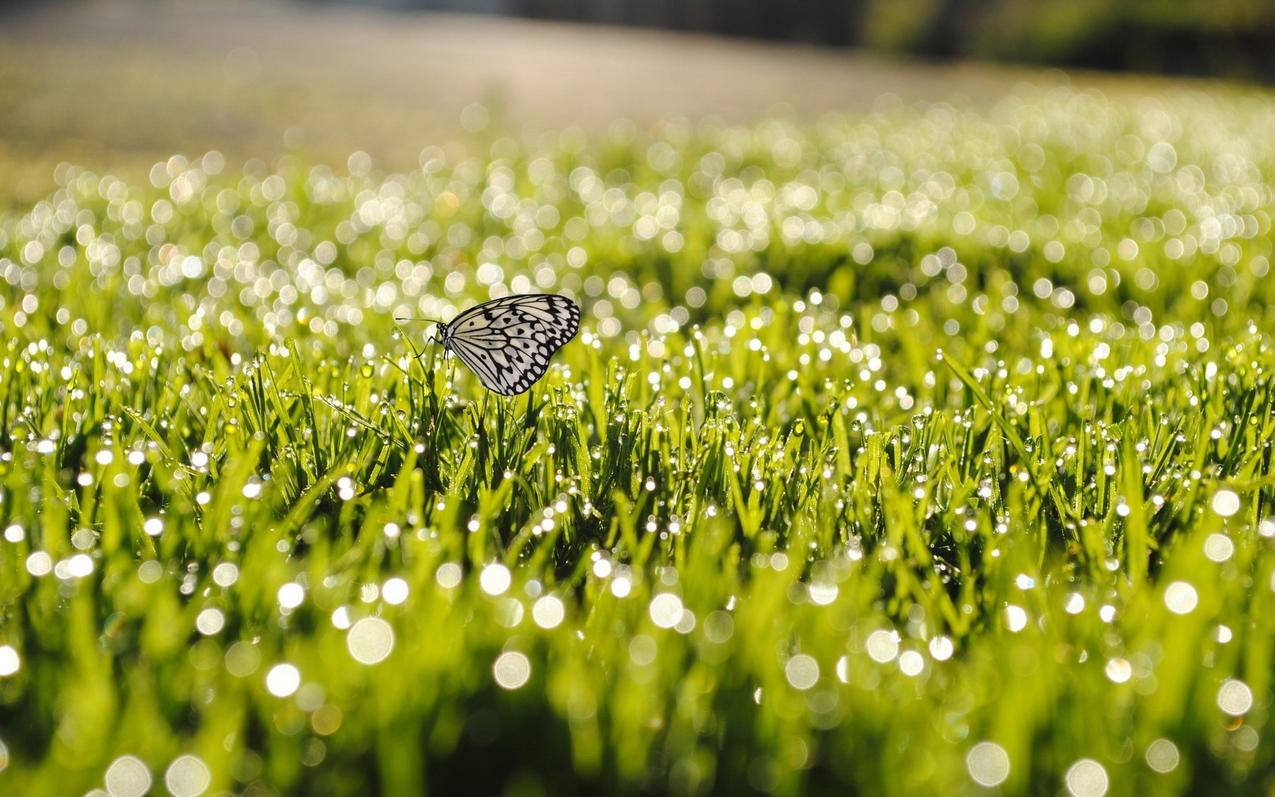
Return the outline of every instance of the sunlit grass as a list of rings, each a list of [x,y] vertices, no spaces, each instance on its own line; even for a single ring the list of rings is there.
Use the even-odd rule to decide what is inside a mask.
[[[1274,759],[1266,742],[1275,633],[1271,226],[1275,179],[1275,101],[1184,94],[1129,107],[1065,90],[1008,101],[982,116],[937,106],[801,128],[778,122],[743,129],[670,123],[649,135],[619,126],[607,137],[490,138],[425,150],[414,173],[382,175],[358,152],[341,171],[289,162],[236,170],[216,154],[158,164],[142,186],[62,166],[54,195],[0,226],[3,315],[0,600],[0,787],[12,794],[157,793],[342,794],[640,792],[939,794],[1266,793]],[[565,292],[585,306],[584,329],[528,397],[493,397],[396,315],[448,315],[480,299],[510,292]]]

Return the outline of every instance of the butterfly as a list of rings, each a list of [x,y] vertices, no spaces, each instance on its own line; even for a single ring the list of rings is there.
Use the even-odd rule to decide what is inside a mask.
[[[496,393],[509,396],[523,393],[544,375],[553,354],[575,336],[579,328],[581,313],[579,306],[567,297],[549,294],[524,294],[505,297],[485,302],[468,309],[437,329],[436,335],[445,350],[452,352],[474,372],[485,387]]]

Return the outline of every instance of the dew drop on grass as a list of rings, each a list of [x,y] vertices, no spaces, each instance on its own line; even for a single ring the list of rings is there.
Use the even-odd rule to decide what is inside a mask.
[[[72,556],[59,562],[55,567],[55,575],[64,580],[84,578],[92,574],[94,567],[93,559],[87,554],[81,553]]]
[[[1240,751],[1246,753],[1251,753],[1256,749],[1260,741],[1260,737],[1255,728],[1250,725],[1245,724],[1235,730],[1231,737],[1231,741],[1235,748]]]
[[[1004,748],[995,742],[985,741],[973,745],[966,756],[966,767],[971,778],[976,784],[989,788],[998,786],[1006,780],[1010,772],[1010,759]]]
[[[1234,552],[1234,545],[1230,538],[1224,534],[1214,533],[1206,538],[1203,546],[1205,555],[1211,562],[1222,563],[1230,559]]]
[[[493,676],[498,685],[507,690],[517,690],[526,684],[530,678],[531,672],[531,663],[526,655],[517,651],[508,651],[498,656],[493,665]]]
[[[1109,680],[1115,683],[1119,684],[1127,682],[1132,677],[1132,667],[1129,661],[1123,658],[1116,657],[1109,660],[1105,668],[1105,672]]]
[[[1016,633],[1021,631],[1026,628],[1028,621],[1028,616],[1026,612],[1023,608],[1016,605],[1010,605],[1005,608],[1004,614],[1005,618],[1005,626],[1011,632]]]
[[[1232,716],[1240,716],[1245,714],[1253,707],[1253,695],[1251,689],[1242,681],[1234,679],[1229,679],[1220,686],[1217,695],[1217,705],[1225,713]]]
[[[410,591],[408,583],[402,578],[394,577],[386,581],[381,588],[381,596],[384,601],[391,605],[401,605],[406,601],[409,595]]]
[[[311,716],[311,728],[318,734],[322,736],[330,735],[339,730],[343,720],[343,714],[336,705],[326,704],[317,708]]]
[[[954,653],[954,645],[952,639],[946,636],[938,636],[931,639],[928,645],[931,657],[937,661],[945,661],[951,658]]]
[[[837,597],[839,590],[837,584],[831,581],[816,580],[809,585],[809,598],[814,605],[825,606],[831,604]]]
[[[1214,512],[1221,517],[1228,518],[1236,514],[1240,508],[1240,501],[1239,497],[1235,492],[1228,489],[1223,489],[1215,493],[1212,499],[1212,507]]]
[[[260,664],[261,654],[257,647],[248,642],[240,641],[232,644],[225,654],[225,665],[227,670],[231,675],[241,678],[247,677],[256,672]]]
[[[870,658],[879,663],[884,664],[894,660],[897,656],[899,649],[899,636],[896,631],[877,630],[868,635],[865,647]]]
[[[1171,612],[1181,615],[1188,614],[1194,610],[1198,604],[1198,594],[1193,585],[1184,581],[1174,581],[1165,588],[1164,601],[1166,606]]]
[[[224,614],[219,609],[210,607],[203,610],[197,615],[195,623],[198,631],[204,635],[214,635],[220,632],[224,626],[225,622]]]
[[[295,582],[290,582],[281,586],[277,592],[277,599],[281,608],[286,611],[290,611],[299,607],[304,600],[305,594],[305,589],[299,584]]]
[[[440,565],[435,572],[435,578],[440,587],[446,589],[453,589],[459,585],[463,576],[463,570],[459,564],[448,562]]]
[[[1102,765],[1093,759],[1085,758],[1076,762],[1067,770],[1064,780],[1069,793],[1073,797],[1102,797],[1106,794],[1109,787],[1108,775]]]
[[[165,772],[165,785],[173,797],[200,797],[211,785],[212,775],[207,765],[197,756],[185,754],[175,758]]]
[[[239,574],[239,569],[236,564],[228,562],[218,563],[213,569],[212,574],[213,582],[218,586],[225,588],[232,586],[238,580]]]
[[[378,617],[365,617],[354,623],[347,632],[347,647],[352,657],[362,665],[374,665],[384,661],[392,651],[395,639],[393,630],[389,623]]]
[[[0,678],[9,677],[15,675],[19,670],[21,666],[21,660],[17,650],[12,645],[0,645]]]
[[[629,643],[628,650],[630,659],[636,666],[645,666],[654,662],[658,653],[658,645],[653,637],[643,634],[637,634]]]
[[[689,609],[684,608],[678,621],[674,626],[674,630],[683,635],[690,634],[696,626],[696,615]]]
[[[481,589],[487,594],[493,596],[500,596],[509,589],[512,579],[511,572],[504,564],[494,563],[484,567],[480,574],[479,580]]]
[[[734,633],[734,620],[728,612],[721,610],[715,610],[706,617],[703,626],[705,637],[715,644],[723,644],[730,640]]]
[[[114,760],[105,773],[105,784],[107,792],[113,797],[141,797],[150,790],[152,783],[151,773],[144,763],[135,756],[125,755]]]
[[[804,691],[810,689],[817,683],[819,676],[819,667],[817,661],[812,657],[806,654],[797,654],[789,659],[785,666],[785,677],[789,684],[795,689]]]
[[[911,677],[918,676],[924,669],[924,657],[918,652],[914,650],[909,650],[902,653],[898,658],[898,662],[901,672],[905,675]]]
[[[1159,738],[1150,743],[1145,754],[1146,763],[1153,771],[1163,774],[1173,771],[1179,765],[1180,755],[1178,748],[1171,740],[1164,738]]]
[[[294,665],[285,662],[273,666],[267,673],[265,682],[267,690],[273,695],[281,698],[290,696],[296,692],[300,685],[300,672]]]
[[[36,551],[27,557],[25,565],[28,573],[34,577],[41,577],[49,574],[53,568],[53,563],[49,554],[43,551]]]
[[[675,594],[666,592],[658,594],[652,598],[648,608],[649,615],[653,623],[658,627],[667,629],[674,628],[682,618],[683,606],[681,599]]]
[[[548,630],[555,628],[563,622],[565,615],[565,607],[560,599],[552,595],[547,595],[539,599],[533,604],[532,611],[533,620],[538,627]]]

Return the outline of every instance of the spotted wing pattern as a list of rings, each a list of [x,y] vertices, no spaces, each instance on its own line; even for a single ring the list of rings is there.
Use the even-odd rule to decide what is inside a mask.
[[[567,297],[548,294],[525,294],[500,298],[477,305],[463,312],[441,329],[442,344],[458,356],[478,377],[486,388],[503,395],[515,395],[526,391],[546,373],[551,356],[578,333],[581,309]]]

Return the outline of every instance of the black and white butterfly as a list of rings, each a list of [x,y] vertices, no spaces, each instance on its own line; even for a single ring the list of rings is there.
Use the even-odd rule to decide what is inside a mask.
[[[581,315],[580,306],[566,297],[549,294],[521,294],[484,302],[466,310],[438,328],[436,333],[445,350],[451,351],[474,372],[485,387],[502,395],[515,395],[525,392],[544,375],[553,354],[577,334]]]

